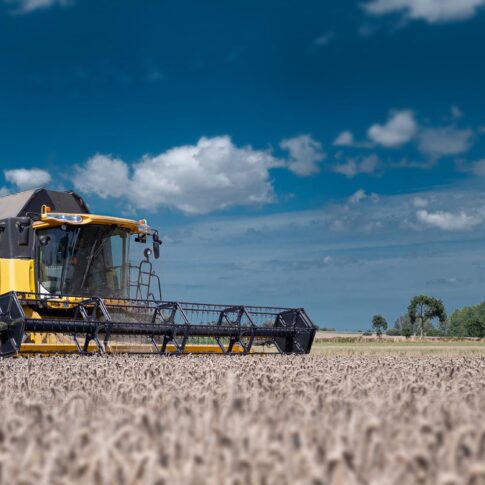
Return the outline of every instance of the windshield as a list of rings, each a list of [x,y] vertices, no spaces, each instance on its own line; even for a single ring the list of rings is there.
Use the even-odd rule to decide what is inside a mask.
[[[128,260],[129,248],[129,231],[112,225],[92,225],[77,227],[64,225],[60,227],[38,231],[38,263],[39,291],[42,293],[124,298],[128,297],[129,287],[129,264]]]

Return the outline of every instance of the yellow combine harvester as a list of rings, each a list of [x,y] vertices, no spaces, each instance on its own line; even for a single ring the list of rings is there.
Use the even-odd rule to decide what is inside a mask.
[[[91,214],[84,200],[75,193],[37,189],[0,198],[0,357],[29,353],[92,353],[133,352],[152,353],[217,352],[226,354],[254,352],[258,345],[269,345],[281,353],[309,353],[317,330],[303,309],[191,303],[162,300],[160,283],[149,256],[159,257],[161,241],[157,231],[149,227],[147,222]],[[149,241],[152,247],[145,247],[143,260],[137,265],[130,264],[130,243],[147,245]]]

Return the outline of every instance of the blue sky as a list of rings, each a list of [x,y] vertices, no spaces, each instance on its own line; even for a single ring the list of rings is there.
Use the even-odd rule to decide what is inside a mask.
[[[84,195],[94,212],[146,218],[161,231],[165,242],[159,266],[166,297],[221,302],[305,306],[317,324],[347,329],[368,329],[373,313],[382,312],[391,322],[406,310],[410,297],[422,292],[442,298],[449,310],[484,300],[485,181],[485,0],[431,0],[254,1],[0,0],[0,158],[3,194],[43,185],[56,189],[74,189]]]

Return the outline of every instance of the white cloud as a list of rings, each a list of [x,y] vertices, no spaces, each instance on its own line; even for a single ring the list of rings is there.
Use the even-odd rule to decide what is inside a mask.
[[[55,6],[59,6],[63,7],[72,5],[74,3],[73,0],[2,0],[8,5],[12,5],[14,8],[13,13],[20,14],[26,14],[38,10],[50,8]]]
[[[4,170],[4,176],[6,180],[16,186],[20,190],[26,190],[44,186],[51,181],[51,175],[45,170],[36,168],[26,169],[18,169]]]
[[[417,132],[417,125],[414,119],[414,115],[411,111],[405,110],[407,111],[398,111],[391,113],[391,117],[389,119],[384,125],[375,124],[370,127],[368,131],[368,136],[370,140],[385,147],[389,147],[391,148],[398,147],[411,140]]]
[[[96,154],[87,161],[83,167],[76,166],[73,181],[76,188],[87,194],[95,194],[104,199],[108,197],[120,197],[126,194],[130,191],[129,168],[127,164],[121,160],[108,155]]]
[[[352,132],[347,130],[340,133],[337,137],[333,143],[333,145],[338,146],[353,146],[354,144],[354,137]]]
[[[445,156],[456,155],[467,151],[470,147],[472,139],[473,133],[470,129],[459,129],[452,127],[446,127],[442,128],[426,128],[420,131],[418,138],[419,138],[418,147],[421,152],[431,158],[436,159]]]
[[[364,189],[358,189],[353,195],[348,198],[348,202],[351,204],[356,204],[367,199],[369,199],[373,201],[374,202],[378,202],[379,198],[378,194],[375,193],[367,194]]]
[[[466,19],[474,16],[478,8],[485,5],[485,0],[371,0],[364,5],[364,9],[370,14],[375,15],[381,15],[393,13],[403,13],[405,18],[414,19],[421,19],[431,23],[447,22]]]
[[[379,158],[374,154],[366,157],[356,158],[349,158],[346,162],[341,164],[337,164],[332,167],[332,171],[342,174],[350,178],[362,173],[366,174],[370,174],[374,172],[377,168],[379,164]]]
[[[343,146],[358,148],[373,148],[374,146],[372,143],[366,140],[362,141],[356,141],[353,134],[350,130],[345,130],[340,133],[334,141],[333,144],[335,146],[345,147]]]
[[[408,162],[404,160],[399,163],[393,163],[394,166],[408,167],[431,168],[439,158],[447,156],[457,155],[468,151],[472,144],[474,132],[472,129],[461,129],[453,125],[438,127],[425,127],[418,124],[411,110],[392,111],[386,124],[372,124],[367,133],[370,142],[356,142],[351,131],[342,131],[333,143],[337,146],[346,146],[370,148],[376,144],[386,148],[397,148],[411,141],[416,144],[417,148],[427,159],[423,162]],[[451,114],[456,120],[464,115],[457,106],[451,106]],[[350,171],[355,164],[350,163],[348,167]]]
[[[428,226],[450,231],[459,230],[468,230],[481,223],[481,220],[477,216],[468,214],[463,211],[456,213],[443,211],[429,212],[423,209],[416,212],[417,220]]]
[[[269,169],[284,165],[268,151],[256,150],[249,146],[236,147],[228,136],[211,138],[202,137],[196,145],[191,145],[176,147],[155,156],[145,155],[140,162],[132,165],[131,170],[123,161],[104,155],[97,155],[78,168],[74,180],[75,186],[85,192],[97,193],[102,197],[125,197],[136,209],[155,209],[162,206],[174,208],[186,213],[195,214],[202,214],[236,205],[253,205],[271,202],[274,198],[274,192],[269,176]]]
[[[326,154],[324,152],[320,143],[308,135],[301,135],[296,137],[282,140],[280,144],[281,148],[289,152],[289,158],[288,167],[294,174],[301,176],[309,176],[319,172],[320,171],[319,162],[326,158]]]
[[[214,138],[201,138],[195,146],[185,146],[174,148],[155,157],[145,156],[141,163],[134,165],[133,186],[133,201],[139,208],[149,208],[155,205],[167,205],[189,213],[205,213],[234,205],[250,205],[270,202],[274,198],[273,188],[269,178],[269,169],[282,165],[269,151],[254,150],[249,146],[240,148],[234,145],[228,135]]]
[[[0,197],[6,196],[10,194],[11,193],[10,190],[6,187],[1,187],[0,190]]]
[[[359,202],[365,199],[367,196],[364,190],[362,189],[358,189],[353,195],[349,197],[348,201],[350,204],[354,204]]]

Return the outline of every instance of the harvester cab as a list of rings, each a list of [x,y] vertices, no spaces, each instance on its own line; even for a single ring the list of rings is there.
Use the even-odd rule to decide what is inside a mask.
[[[303,309],[191,303],[162,300],[160,279],[156,273],[151,258],[159,258],[161,241],[157,231],[149,227],[146,220],[135,220],[91,214],[84,200],[73,192],[58,192],[45,189],[37,189],[0,198],[0,357],[32,353],[95,353],[131,352],[144,353],[248,353],[268,346],[281,353],[309,353],[316,329]],[[144,257],[136,264],[130,262],[133,246],[145,244]]]

